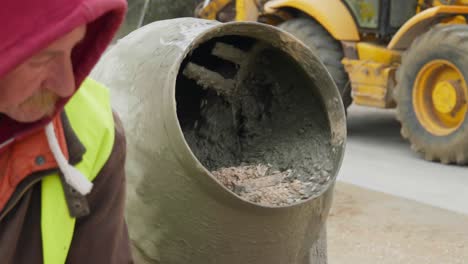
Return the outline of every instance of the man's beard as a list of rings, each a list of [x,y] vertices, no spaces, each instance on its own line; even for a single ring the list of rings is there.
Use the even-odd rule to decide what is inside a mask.
[[[44,89],[30,97],[20,105],[20,109],[24,107],[26,108],[31,107],[44,110],[45,117],[49,117],[53,115],[55,111],[57,101],[59,100],[59,96],[47,89]]]

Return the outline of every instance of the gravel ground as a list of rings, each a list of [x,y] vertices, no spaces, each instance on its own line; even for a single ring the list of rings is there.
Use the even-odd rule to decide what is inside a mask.
[[[431,264],[468,264],[468,216],[426,205],[420,203],[342,183],[337,183],[335,190],[335,198],[328,221],[328,236],[329,264],[346,264],[350,263],[371,264],[391,264],[400,263]]]

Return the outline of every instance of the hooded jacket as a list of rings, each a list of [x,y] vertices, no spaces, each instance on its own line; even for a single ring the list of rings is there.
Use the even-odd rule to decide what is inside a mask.
[[[70,165],[78,163],[86,151],[69,123],[63,108],[70,98],[63,98],[57,105],[54,116],[32,123],[20,123],[0,115],[0,262],[5,263],[42,263],[41,218],[41,187],[39,183],[42,177],[51,171],[60,170],[56,155],[50,148],[50,142],[45,131],[46,125],[54,127],[58,146]],[[123,19],[126,9],[126,2],[122,0],[75,0],[59,1],[55,0],[27,1],[5,0],[0,9],[0,34],[2,38],[0,45],[0,79],[22,62],[78,26],[86,24],[87,30],[84,39],[72,50],[72,61],[76,88],[80,86],[110,42]],[[92,191],[85,199],[91,213],[77,219],[73,238],[66,263],[131,263],[131,258],[128,235],[124,220],[125,180],[123,167],[125,156],[125,140],[122,127],[115,114],[115,140],[109,159],[95,179]]]
[[[54,41],[80,25],[87,24],[87,32],[83,41],[73,49],[72,58],[76,87],[80,86],[111,41],[123,19],[126,8],[125,0],[72,0],[62,1],[52,0],[28,1],[4,0],[0,9],[0,34],[2,41],[0,41],[0,78],[13,69],[22,62]],[[19,123],[4,117],[0,122],[0,146],[2,147],[25,134],[46,124],[51,120],[43,120],[33,123]],[[68,98],[57,104],[57,113],[61,111]]]

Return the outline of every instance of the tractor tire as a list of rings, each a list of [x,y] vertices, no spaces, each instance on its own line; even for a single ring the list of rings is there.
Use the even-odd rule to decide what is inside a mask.
[[[415,40],[402,57],[402,63],[397,72],[397,84],[394,95],[397,106],[397,118],[401,123],[401,135],[410,141],[412,149],[421,154],[428,161],[439,161],[445,164],[468,164],[468,118],[466,118],[468,95],[467,83],[468,77],[468,25],[450,25],[448,26],[437,26]]]
[[[317,22],[310,18],[296,18],[285,21],[278,26],[285,31],[291,34],[300,40],[308,47],[317,54],[324,64],[334,80],[342,97],[343,102],[345,109],[352,103],[351,91],[348,76],[341,62],[344,56],[342,47],[339,41],[335,40],[328,32],[328,31]]]

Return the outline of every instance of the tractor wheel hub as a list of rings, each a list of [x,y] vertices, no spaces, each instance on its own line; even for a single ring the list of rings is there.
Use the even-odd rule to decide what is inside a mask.
[[[433,104],[436,110],[441,113],[446,114],[453,112],[457,105],[459,95],[458,91],[460,87],[456,87],[460,85],[458,85],[457,81],[441,81],[436,84],[432,93],[432,98]]]

